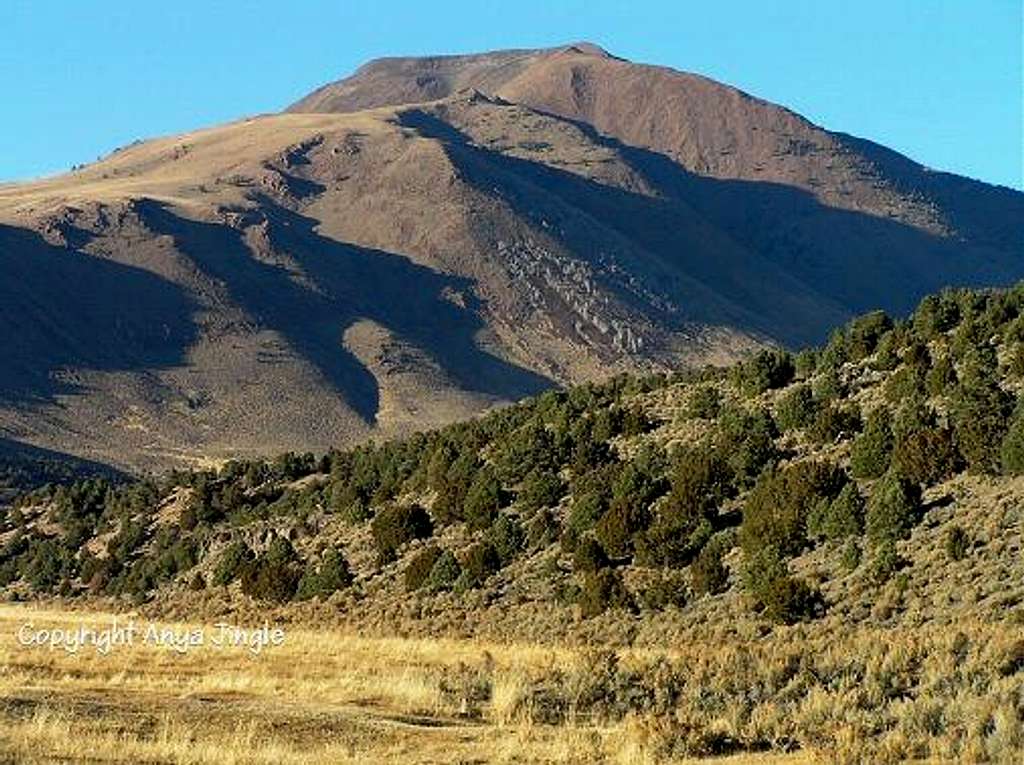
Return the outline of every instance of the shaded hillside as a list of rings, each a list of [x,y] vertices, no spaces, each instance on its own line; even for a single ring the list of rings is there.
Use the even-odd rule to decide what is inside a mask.
[[[115,481],[127,480],[128,476],[113,471],[107,466],[78,459],[65,454],[29,447],[7,439],[0,439],[0,505],[8,505],[21,494],[49,484],[66,484],[96,476]]]
[[[136,469],[199,464],[290,449],[320,449],[439,426],[560,384],[729,362],[754,346],[814,344],[855,313],[877,308],[905,314],[922,294],[950,285],[1001,285],[1024,277],[1022,194],[923,169],[882,147],[822,130],[786,110],[693,75],[633,64],[585,44],[558,49],[372,62],[346,81],[326,86],[285,113],[131,145],[63,177],[0,187],[0,323],[9,362],[0,373],[0,433],[20,442]]]

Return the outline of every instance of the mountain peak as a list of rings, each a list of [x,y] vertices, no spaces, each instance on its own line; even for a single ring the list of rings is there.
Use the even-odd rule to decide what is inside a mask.
[[[599,45],[588,41],[581,41],[568,44],[557,49],[561,52],[601,57],[604,58],[618,58]]]

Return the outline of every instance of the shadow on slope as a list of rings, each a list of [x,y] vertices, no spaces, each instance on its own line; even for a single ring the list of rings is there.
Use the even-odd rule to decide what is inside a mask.
[[[921,194],[935,201],[946,214],[956,233],[974,243],[1012,252],[1024,253],[1024,193],[1014,189],[981,182],[951,173],[929,170],[895,151],[869,140],[843,133],[833,133],[833,136],[869,160],[901,191]]]
[[[495,190],[525,216],[553,218],[566,246],[584,258],[600,239],[598,232],[611,230],[639,246],[652,262],[645,263],[648,277],[688,312],[688,319],[713,323],[723,320],[721,314],[682,290],[680,275],[696,280],[722,300],[729,320],[740,329],[764,334],[791,345],[819,342],[835,326],[858,313],[880,307],[898,315],[911,310],[921,297],[949,285],[986,286],[1010,283],[1024,277],[1024,257],[933,235],[891,219],[828,207],[803,190],[779,183],[723,180],[691,174],[666,156],[597,134],[589,124],[547,116],[572,123],[594,141],[615,150],[660,196],[652,197],[601,184],[545,164],[486,151],[472,145],[461,131],[425,110],[413,109],[401,112],[401,124],[446,143],[452,160],[480,189]],[[569,210],[585,216],[581,224]]]
[[[304,280],[283,266],[255,258],[244,231],[221,224],[197,221],[178,216],[161,203],[144,199],[137,207],[140,216],[150,230],[173,237],[179,249],[209,275],[224,283],[232,298],[263,327],[280,333],[301,357],[312,363],[349,406],[370,424],[375,421],[380,402],[378,383],[372,374],[343,344],[344,330],[360,319],[371,319],[432,354],[463,389],[506,399],[517,399],[551,386],[550,380],[497,358],[478,347],[474,338],[483,325],[468,280],[448,276],[417,265],[402,256],[338,242],[315,233],[316,221],[284,208],[264,197],[258,197],[259,209],[244,211],[243,229],[266,223],[266,233],[276,253],[285,254],[300,267]],[[467,302],[465,309],[445,299],[445,291],[459,292]]]
[[[84,368],[102,371],[127,371],[178,366],[197,335],[192,318],[196,305],[181,288],[147,271],[86,253],[77,248],[53,246],[32,230],[0,225],[0,325],[3,335],[3,363],[0,367],[0,401],[44,400],[80,389],[71,369]],[[87,234],[75,239],[79,248],[88,242]]]
[[[880,307],[897,316],[911,311],[921,298],[949,286],[1005,286],[1024,277],[1024,249],[1000,248],[987,229],[975,238],[961,239],[938,236],[893,219],[826,206],[806,191],[779,183],[713,179],[687,172],[667,157],[655,152],[617,144],[617,151],[664,196],[683,200],[738,241],[855,315]]]
[[[128,475],[108,465],[83,459],[64,453],[28,445],[11,439],[0,437],[0,505],[9,500],[19,493],[37,488],[48,483],[65,483],[87,477],[97,476],[116,481],[128,480]]]

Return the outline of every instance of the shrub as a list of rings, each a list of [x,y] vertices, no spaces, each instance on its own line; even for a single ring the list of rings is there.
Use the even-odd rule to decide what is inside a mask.
[[[287,537],[280,535],[274,535],[267,547],[266,551],[261,557],[265,562],[273,564],[291,564],[298,561],[298,556],[291,542]]]
[[[571,456],[571,468],[574,474],[581,475],[592,469],[610,462],[612,458],[611,450],[607,442],[596,440],[593,429],[583,425],[579,434],[575,436]],[[584,420],[583,423],[589,423],[589,420]]]
[[[427,589],[433,593],[452,590],[460,577],[462,569],[455,555],[450,550],[444,550],[432,566],[426,582]]]
[[[413,556],[405,570],[404,581],[407,591],[416,591],[425,585],[434,566],[442,554],[441,548],[435,544],[430,544]]]
[[[982,325],[972,316],[966,316],[954,332],[950,341],[950,349],[955,358],[962,359],[968,356],[976,348],[987,341]]]
[[[867,505],[865,524],[868,537],[876,542],[901,539],[908,537],[919,516],[920,510],[920,488],[890,470],[875,486]]]
[[[558,455],[553,433],[542,423],[532,419],[502,440],[502,448],[496,456],[495,462],[503,478],[510,481],[518,481],[534,470],[557,470]]]
[[[671,506],[691,506],[699,504],[706,498],[717,504],[730,497],[735,493],[733,482],[733,474],[727,461],[718,449],[706,445],[684,449],[676,455],[671,473],[671,488],[664,504]]]
[[[527,476],[518,495],[518,500],[524,512],[528,513],[544,507],[552,507],[557,505],[564,492],[564,484],[555,472],[547,470],[533,470]]]
[[[721,411],[721,393],[718,388],[711,385],[702,385],[695,388],[690,395],[686,411],[687,417],[701,419],[715,419]]]
[[[586,575],[579,595],[579,604],[584,618],[590,618],[598,615],[609,609],[621,609],[632,610],[634,606],[633,601],[623,582],[619,573],[611,568],[603,568],[595,572]]]
[[[902,338],[900,333],[893,331],[885,334],[881,339],[876,349],[872,368],[881,371],[892,371],[900,364],[899,349]]]
[[[426,480],[429,487],[437,491],[443,490],[448,482],[448,472],[458,455],[457,447],[448,440],[440,440],[432,451],[426,467]]]
[[[744,508],[740,537],[744,549],[749,555],[765,547],[771,547],[784,556],[797,555],[807,544],[807,515],[821,499],[830,499],[838,495],[845,481],[842,471],[827,463],[804,461],[788,467],[784,470],[767,472],[760,478],[748,497]]]
[[[603,548],[616,557],[624,557],[632,554],[634,536],[646,528],[649,520],[649,514],[647,508],[625,502],[621,502],[613,505],[604,513],[596,525],[594,531]]]
[[[995,473],[1000,466],[1000,446],[1006,431],[1013,403],[1011,397],[999,387],[993,351],[983,348],[973,352],[965,362],[961,382],[954,397],[952,412],[952,419],[956,444],[972,472]]]
[[[372,511],[370,510],[369,499],[358,487],[348,484],[334,484],[330,490],[330,511],[339,515],[348,523],[353,525],[362,523],[372,518]]]
[[[198,519],[196,511],[192,504],[187,504],[180,512],[178,523],[181,529],[185,531],[192,531],[198,526]]]
[[[488,537],[498,555],[502,566],[508,565],[522,550],[525,542],[525,534],[519,521],[514,517],[503,513],[494,524],[491,529]]]
[[[609,506],[596,525],[594,531],[606,552],[613,557],[624,557],[632,554],[634,537],[650,524],[650,505],[666,491],[667,483],[661,474],[664,469],[659,456],[641,453],[623,467],[614,482]]]
[[[311,561],[298,584],[297,595],[299,599],[319,598],[325,599],[335,592],[349,586],[353,582],[353,577],[347,561],[340,551],[332,548],[327,550],[323,555],[319,565],[315,567]]]
[[[903,366],[891,375],[884,385],[883,392],[887,401],[896,404],[909,398],[914,398],[922,396],[924,392],[923,380],[909,367]]]
[[[654,576],[639,593],[640,601],[644,608],[650,611],[661,611],[669,607],[680,608],[684,607],[687,601],[685,581],[680,572],[670,572]]]
[[[1002,441],[1000,448],[1000,461],[1003,474],[1008,475],[1019,475],[1024,474],[1024,399],[1017,406],[1005,436]]]
[[[173,578],[179,573],[193,567],[197,561],[198,549],[192,537],[183,537],[177,534],[170,535],[165,528],[158,536],[149,555],[141,559],[135,564],[145,566],[150,571],[155,579],[166,580]]]
[[[894,538],[884,538],[877,547],[869,570],[869,576],[876,585],[881,585],[889,581],[896,572],[907,565],[906,561],[898,555]]]
[[[957,524],[950,527],[945,538],[945,547],[948,557],[953,561],[960,561],[966,558],[970,548],[971,544],[970,538],[962,526]]]
[[[633,406],[625,409],[622,414],[621,423],[620,434],[626,437],[633,437],[647,432],[652,429],[655,423],[648,418],[644,410],[639,406]]]
[[[277,560],[271,560],[266,556],[261,556],[244,568],[241,575],[241,587],[244,594],[255,599],[286,603],[295,595],[301,575],[294,565]]]
[[[490,468],[484,467],[478,473],[468,491],[464,506],[464,518],[471,529],[480,530],[488,528],[497,517],[498,511],[503,505],[503,494],[500,481]]]
[[[212,584],[216,586],[226,586],[239,577],[244,569],[254,558],[253,552],[244,542],[236,541],[228,546],[222,554],[213,573]]]
[[[790,624],[818,614],[823,608],[822,597],[805,582],[790,576],[784,559],[776,548],[769,545],[747,557],[743,574],[746,588],[753,599],[755,607],[774,623]]]
[[[462,571],[455,585],[456,591],[463,591],[479,587],[493,574],[501,568],[501,561],[496,549],[489,541],[482,541],[472,545],[464,552],[462,562]]]
[[[931,295],[924,297],[911,318],[915,328],[925,340],[931,339],[950,330],[956,326],[960,319],[960,310],[954,298],[948,292],[941,295]]]
[[[784,394],[779,401],[776,411],[776,421],[783,432],[807,427],[812,423],[817,412],[817,408],[810,385],[801,384],[793,387]]]
[[[960,459],[955,446],[952,433],[944,428],[930,427],[917,431],[913,431],[898,439],[893,450],[892,463],[893,469],[900,475],[913,483],[929,487],[954,475],[960,467]]]
[[[892,319],[882,311],[874,311],[856,318],[850,322],[846,335],[846,348],[848,356],[851,361],[857,361],[873,354],[883,336],[893,328]]]
[[[534,550],[544,548],[557,541],[561,527],[551,510],[543,509],[534,514],[528,523],[526,533],[528,546]]]
[[[125,563],[132,554],[136,550],[145,542],[148,531],[146,522],[141,520],[124,521],[117,535],[108,541],[107,548],[110,555],[114,560],[121,564]]]
[[[856,438],[851,447],[851,473],[855,478],[877,478],[884,474],[889,467],[893,445],[893,437],[890,414],[886,408],[880,407],[869,415],[864,431]]]
[[[843,550],[841,558],[841,566],[848,571],[853,571],[859,566],[862,558],[862,550],[860,545],[856,539],[850,539],[847,543]]]
[[[812,390],[816,401],[821,404],[840,399],[845,395],[846,390],[835,370],[828,369],[816,378],[813,383]]]
[[[926,376],[932,365],[932,358],[927,344],[916,337],[908,343],[903,353],[903,362],[908,370],[915,380],[918,387],[922,386]]]
[[[397,504],[387,506],[378,513],[370,526],[379,561],[385,563],[396,559],[398,550],[404,545],[415,539],[429,538],[433,532],[433,525],[427,512],[420,505],[410,505]]]
[[[608,501],[606,492],[596,487],[581,490],[573,493],[572,504],[568,519],[568,526],[579,534],[594,527],[608,508]]]
[[[850,403],[843,405],[834,405],[823,406],[817,413],[813,422],[807,432],[810,439],[814,442],[820,444],[831,444],[856,435],[861,426],[860,414],[855,404]]]
[[[935,360],[925,377],[925,387],[928,394],[935,396],[944,395],[954,388],[957,382],[957,377],[955,368],[948,354],[944,354]]]
[[[1007,323],[1004,329],[1003,338],[1006,342],[1013,343],[1019,343],[1024,341],[1024,315],[1019,315],[1018,317]]]
[[[818,351],[814,349],[803,349],[794,357],[794,362],[795,378],[802,380],[807,380],[815,373],[818,363]]]
[[[740,486],[749,486],[763,469],[778,457],[778,451],[774,442],[777,432],[774,421],[766,410],[751,412],[738,408],[729,408],[723,412],[715,442],[716,449],[725,459],[736,483]]]
[[[713,534],[711,519],[714,509],[713,505],[707,505],[703,508],[697,507],[688,508],[686,512],[661,512],[655,522],[645,531],[636,538],[636,556],[638,564],[645,566],[681,567],[687,565],[696,557]]]
[[[812,538],[823,538],[832,541],[840,540],[850,536],[859,535],[863,532],[865,520],[864,501],[855,483],[851,481],[846,483],[836,497],[830,501],[824,498],[817,503],[808,518],[808,535]]]
[[[747,395],[757,395],[771,389],[783,387],[792,381],[795,371],[791,355],[787,351],[767,349],[758,352],[733,368],[734,383]]]
[[[725,591],[728,586],[728,572],[723,561],[724,555],[727,550],[727,543],[721,534],[710,540],[703,548],[690,568],[691,580],[691,587],[698,595],[709,594],[714,595]]]
[[[935,427],[936,423],[936,417],[934,411],[927,405],[922,397],[915,396],[903,401],[895,413],[893,420],[892,427],[894,438],[897,443],[918,432]]]
[[[661,504],[654,522],[636,541],[638,559],[641,565],[678,567],[688,564],[699,552],[712,533],[712,520],[717,512],[716,504],[732,494],[731,471],[717,450],[698,448],[683,451],[677,458],[674,466],[670,493]]]
[[[22,575],[34,590],[43,592],[51,591],[61,583],[75,575],[75,561],[72,553],[52,539],[37,539],[30,540],[21,571]]]
[[[442,526],[464,520],[463,511],[464,493],[454,485],[448,484],[439,491],[431,507],[432,515]]]
[[[833,330],[825,347],[819,354],[818,371],[834,373],[849,359],[846,348],[846,340],[844,328],[839,327]]]
[[[573,567],[574,571],[589,573],[595,572],[609,565],[608,557],[598,541],[592,537],[588,536],[580,540],[576,546],[573,555]]]
[[[1018,380],[1024,378],[1024,346],[1019,339],[1010,354],[1008,368],[1008,372],[1010,376]]]

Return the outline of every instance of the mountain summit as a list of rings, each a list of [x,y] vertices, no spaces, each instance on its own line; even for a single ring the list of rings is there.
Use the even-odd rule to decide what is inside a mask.
[[[345,79],[323,86],[281,113],[132,145],[56,179],[0,187],[0,326],[7,364],[0,370],[0,437],[135,468],[295,448],[314,449],[435,426],[551,386],[628,372],[724,361],[760,344],[807,345],[854,314],[875,308],[904,313],[923,295],[949,285],[998,285],[1024,278],[1024,194],[926,168],[872,142],[822,129],[790,111],[701,76],[624,61],[587,42],[549,49],[375,60]]]

